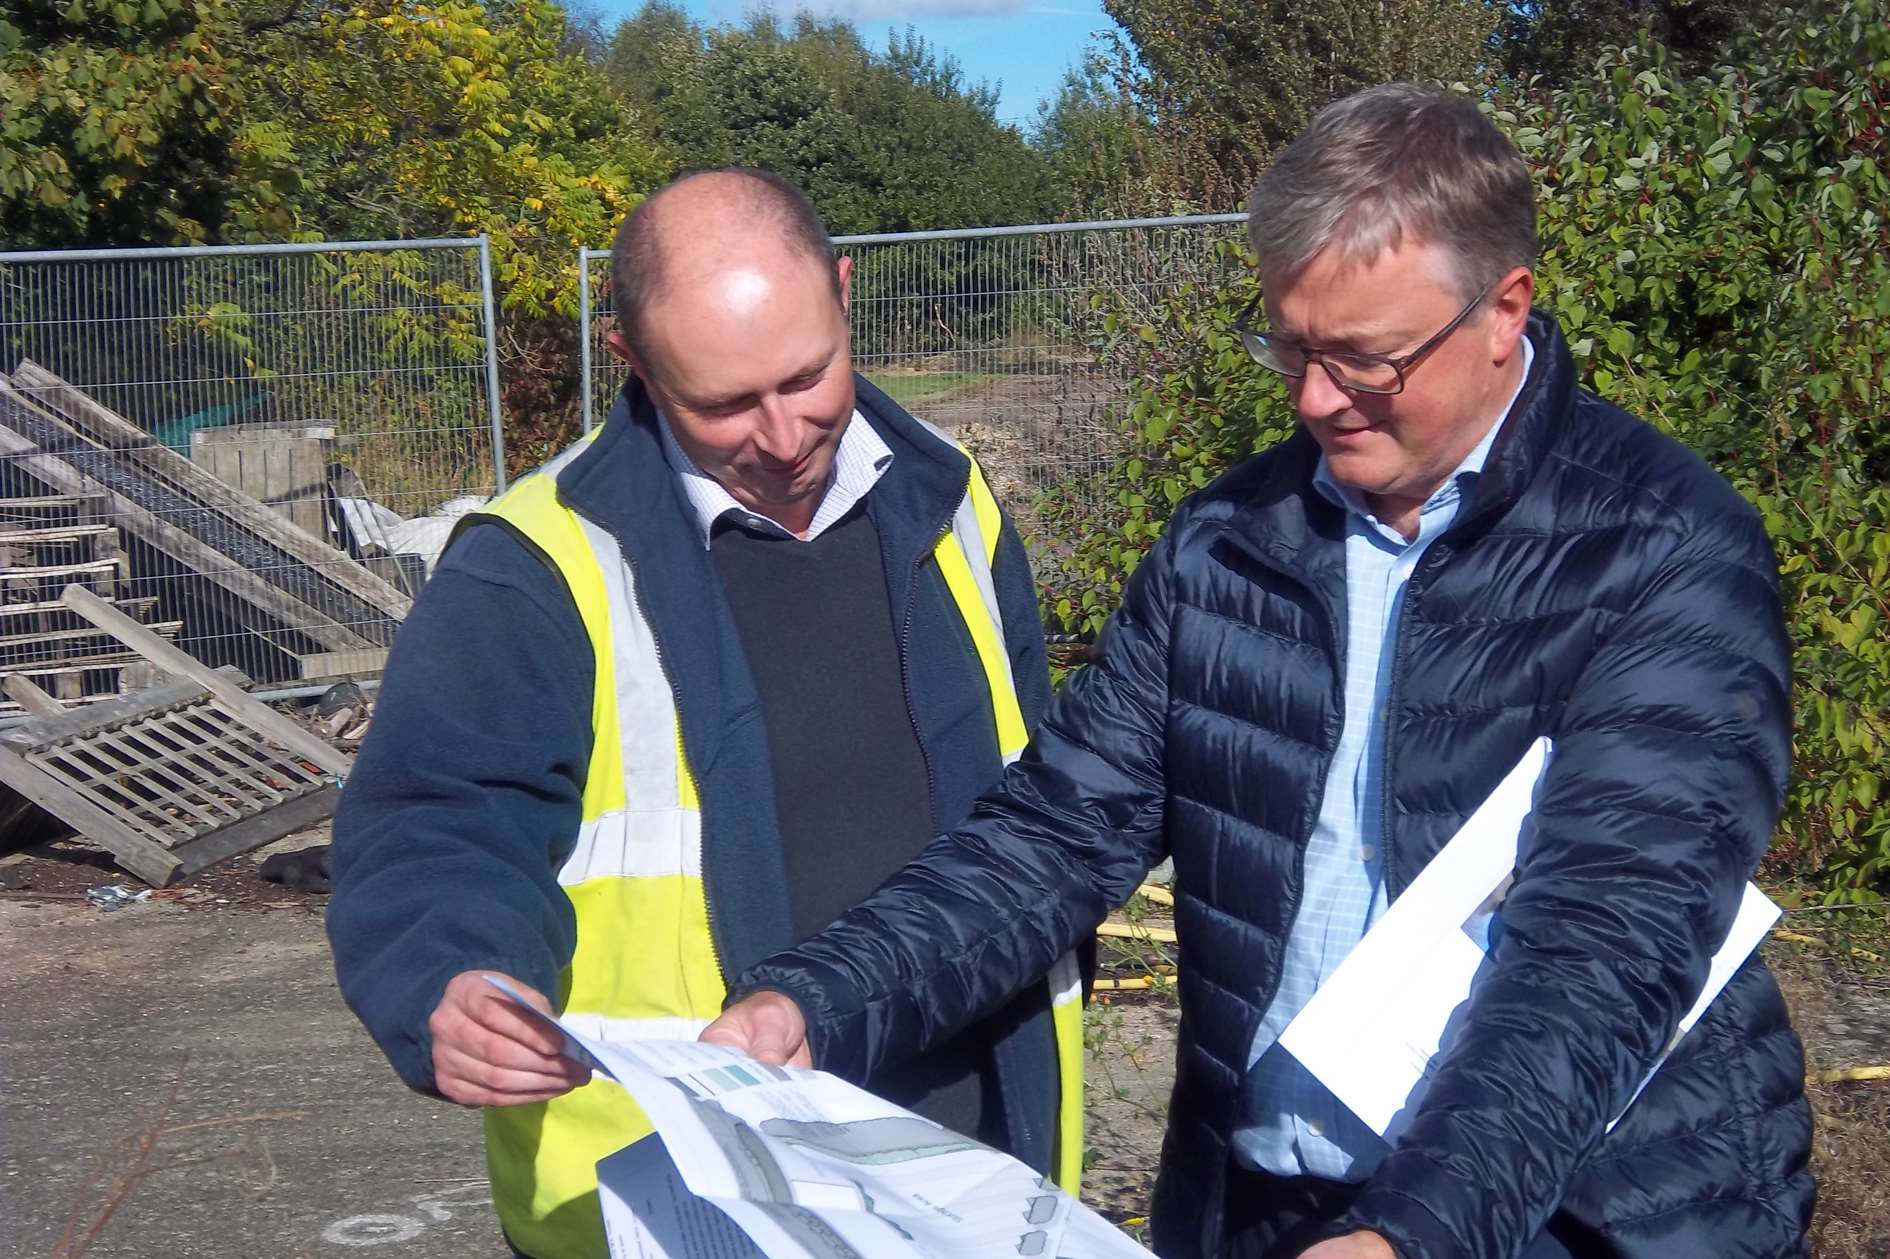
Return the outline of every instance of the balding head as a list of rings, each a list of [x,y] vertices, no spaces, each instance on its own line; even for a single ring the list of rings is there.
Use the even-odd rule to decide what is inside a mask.
[[[684,454],[744,506],[797,533],[805,532],[830,480],[839,443],[855,404],[846,295],[852,260],[836,258],[814,211],[791,185],[761,171],[725,170],[696,175],[675,182],[642,204],[622,228],[613,256],[620,328],[609,335],[610,348],[624,358]]]
[[[644,200],[622,223],[614,242],[611,261],[612,294],[619,330],[640,359],[648,348],[642,322],[649,307],[674,286],[703,282],[732,264],[777,263],[791,256],[815,264],[831,284],[836,303],[843,299],[831,242],[815,207],[795,185],[768,171],[735,167],[683,175]]]

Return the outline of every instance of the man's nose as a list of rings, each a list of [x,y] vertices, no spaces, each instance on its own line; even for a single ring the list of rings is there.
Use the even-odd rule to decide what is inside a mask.
[[[756,444],[764,454],[780,462],[791,462],[800,456],[800,423],[783,397],[775,393],[761,396],[755,434]]]
[[[1309,361],[1304,374],[1293,391],[1293,406],[1303,418],[1312,419],[1330,418],[1351,408],[1353,401],[1351,395],[1337,385],[1320,362]]]

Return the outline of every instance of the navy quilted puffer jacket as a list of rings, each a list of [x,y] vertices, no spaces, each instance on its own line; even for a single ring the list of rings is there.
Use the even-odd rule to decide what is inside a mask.
[[[1423,558],[1404,597],[1387,721],[1385,847],[1395,897],[1539,735],[1557,743],[1491,968],[1411,1127],[1339,1224],[1381,1231],[1406,1259],[1509,1259],[1547,1226],[1578,1255],[1716,1259],[1803,1254],[1812,1196],[1802,1054],[1773,978],[1756,958],[1745,966],[1612,1132],[1606,1131],[1695,998],[1775,823],[1788,770],[1788,659],[1772,549],[1753,510],[1700,460],[1646,425],[1578,389],[1567,345],[1540,313],[1528,326],[1538,357],[1470,504]],[[1318,450],[1304,433],[1238,467],[1186,503],[1133,577],[1099,652],[1056,701],[1031,750],[960,827],[833,928],[746,975],[737,989],[779,988],[809,1011],[816,1063],[854,1079],[992,1009],[1098,923],[1165,852],[1175,856],[1182,1014],[1177,1077],[1152,1218],[1156,1250],[1169,1259],[1209,1259],[1221,1250],[1230,1136],[1250,1040],[1279,979],[1282,945],[1299,903],[1303,858],[1343,719],[1344,519],[1310,485]]]

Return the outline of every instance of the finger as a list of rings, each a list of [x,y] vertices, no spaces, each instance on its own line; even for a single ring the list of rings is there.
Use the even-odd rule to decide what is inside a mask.
[[[434,1028],[435,1046],[449,1047],[461,1054],[496,1068],[548,1074],[563,1074],[572,1061],[556,1050],[548,1051],[539,1046],[525,1044],[466,1019],[447,1019]]]
[[[561,1057],[554,1057],[539,1065],[520,1067],[499,1064],[451,1045],[436,1045],[434,1056],[436,1083],[444,1094],[447,1080],[515,1101],[527,1098],[535,1100],[558,1095],[585,1084],[590,1076],[588,1069]]]
[[[486,972],[469,972],[455,977],[448,985],[430,1020],[430,1027],[435,1037],[450,1037],[469,1042],[474,1035],[461,1026],[476,1027],[543,1054],[557,1053],[563,1046],[563,1037],[557,1030],[542,1023],[520,1008],[514,999],[485,981]],[[519,992],[536,1005],[544,1002],[542,995],[521,986]]]
[[[521,1009],[518,1003],[502,992],[487,985],[486,991],[471,994],[462,1009],[466,1016],[481,1027],[518,1044],[530,1047],[544,1054],[554,1054],[560,1051],[564,1043],[563,1033]]]
[[[501,1093],[446,1076],[437,1081],[437,1087],[441,1096],[458,1105],[475,1108],[517,1106],[551,1101],[569,1090],[546,1090],[534,1093]]]

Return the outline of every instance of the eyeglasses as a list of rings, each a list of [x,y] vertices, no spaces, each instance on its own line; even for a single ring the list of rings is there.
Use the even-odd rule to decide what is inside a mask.
[[[1311,363],[1317,362],[1340,390],[1383,395],[1399,394],[1405,387],[1405,372],[1447,338],[1486,299],[1487,291],[1476,295],[1452,320],[1413,351],[1401,357],[1310,348],[1254,328],[1252,322],[1262,300],[1257,293],[1236,317],[1235,326],[1247,351],[1258,364],[1292,378],[1304,377]]]

